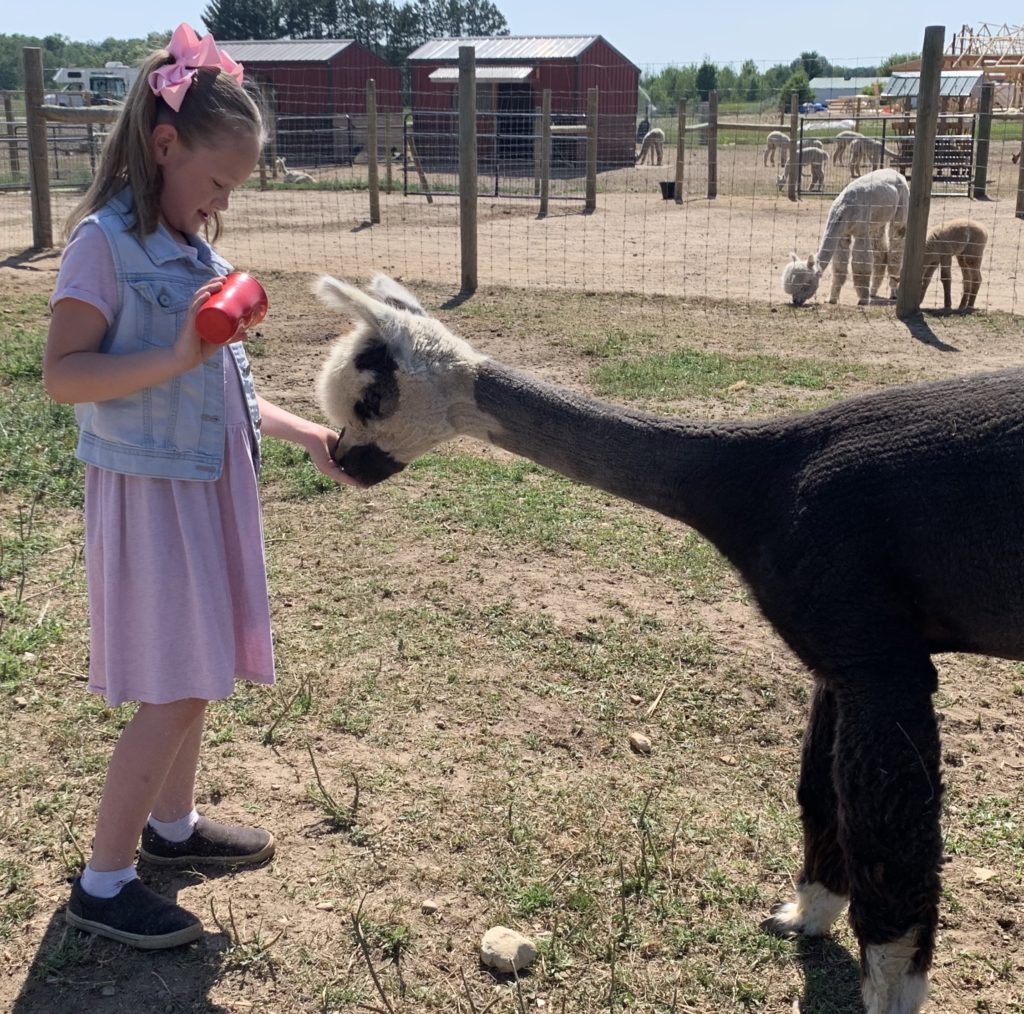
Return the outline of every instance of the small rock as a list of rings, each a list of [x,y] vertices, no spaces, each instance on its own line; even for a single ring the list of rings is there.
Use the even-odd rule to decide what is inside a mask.
[[[315,905],[317,910],[326,911],[333,911],[335,907],[333,903],[329,902],[320,902]]]
[[[730,754],[720,755],[719,759],[722,764],[729,766],[736,766],[738,762],[736,757]]]
[[[30,651],[25,651],[22,656],[22,660],[26,662],[33,662],[37,660],[37,655]]]
[[[975,883],[983,883],[992,879],[998,875],[997,871],[988,868],[974,867],[973,872]]]
[[[631,749],[637,753],[646,755],[651,753],[652,749],[652,742],[648,736],[638,732],[631,732],[628,738]]]
[[[513,930],[501,926],[491,928],[485,933],[481,943],[480,952],[481,961],[488,966],[505,973],[518,972],[529,966],[537,957],[537,948],[530,939]]]
[[[420,908],[422,913],[427,915],[434,914],[440,907],[439,903],[433,899],[425,899],[421,904]]]
[[[640,695],[636,694],[630,694],[629,699],[630,703],[634,705],[638,705],[642,703],[643,699]]]
[[[28,706],[28,701],[25,697],[21,696],[17,696],[13,699],[13,703],[19,708],[24,708]]]
[[[312,630],[322,630],[324,627],[324,623],[321,621],[313,621],[310,625]]]

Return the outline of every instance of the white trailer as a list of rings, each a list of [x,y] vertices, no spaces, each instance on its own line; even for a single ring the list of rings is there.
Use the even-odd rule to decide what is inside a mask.
[[[54,83],[62,87],[60,91],[46,95],[46,103],[69,106],[115,104],[123,102],[129,89],[139,74],[139,69],[116,62],[108,62],[102,68],[88,67],[63,67],[56,70],[53,76]]]

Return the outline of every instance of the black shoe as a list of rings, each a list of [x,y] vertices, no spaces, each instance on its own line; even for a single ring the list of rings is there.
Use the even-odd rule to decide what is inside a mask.
[[[276,850],[273,836],[265,829],[224,824],[200,815],[189,839],[181,842],[170,842],[163,838],[147,823],[142,833],[140,857],[153,864],[178,867],[202,864],[224,866],[256,865],[270,859]]]
[[[142,949],[163,949],[183,945],[202,937],[204,930],[199,919],[163,896],[149,889],[137,878],[125,885],[115,897],[107,899],[97,898],[87,893],[81,886],[80,878],[75,878],[66,912],[66,922],[71,926]]]

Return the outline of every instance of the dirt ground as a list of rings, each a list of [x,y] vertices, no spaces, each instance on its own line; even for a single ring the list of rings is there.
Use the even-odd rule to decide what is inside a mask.
[[[599,174],[597,213],[582,214],[583,179],[553,181],[551,213],[541,220],[534,199],[488,197],[489,181],[482,180],[478,216],[478,277],[481,285],[726,299],[741,303],[778,303],[785,300],[778,280],[792,250],[804,255],[816,250],[832,197],[807,194],[796,204],[775,188],[776,167],[764,166],[760,146],[728,145],[719,150],[716,200],[707,200],[707,150],[695,144],[687,148],[683,205],[661,199],[658,181],[673,178],[675,149],[667,148],[664,166],[642,166]],[[247,190],[235,195],[221,249],[235,264],[258,272],[286,268],[359,279],[379,270],[415,282],[422,281],[460,288],[461,274],[458,197],[440,195],[429,205],[422,196],[381,195],[381,223],[371,225],[366,191],[277,189],[264,192]],[[961,196],[933,197],[930,225],[965,215],[985,224],[990,234],[978,304],[981,309],[1014,311],[1018,306],[1018,272],[1021,259],[1021,222],[1015,216],[1018,170],[1009,159],[1017,144],[993,144],[988,172],[988,201],[973,201]],[[16,256],[32,244],[27,194],[0,194],[0,252]],[[328,187],[365,177],[365,167],[313,170]],[[829,165],[825,190],[836,193],[850,179],[845,166]],[[76,197],[65,192],[54,195],[53,218],[58,229]],[[925,305],[942,305],[937,276]],[[963,188],[936,183],[936,191],[964,194]],[[959,298],[960,275],[954,264],[954,306]],[[856,302],[850,282],[842,300]],[[455,181],[450,177],[435,180],[451,189]]]
[[[1005,176],[996,201],[942,204],[982,218],[993,232],[977,314],[969,318],[931,313],[904,324],[886,307],[856,308],[848,291],[839,307],[819,302],[797,311],[782,303],[776,277],[791,248],[812,249],[829,202],[809,199],[797,205],[764,193],[674,206],[645,192],[605,194],[592,217],[569,208],[541,221],[507,202],[486,205],[481,243],[481,291],[459,302],[457,203],[429,207],[389,197],[382,230],[363,224],[365,195],[289,193],[240,196],[223,251],[263,279],[272,303],[256,368],[262,393],[301,413],[316,413],[311,384],[328,343],[345,326],[312,300],[308,286],[319,271],[361,279],[380,269],[407,279],[429,307],[483,351],[570,387],[587,389],[591,365],[581,339],[643,330],[707,352],[817,358],[864,366],[869,375],[847,381],[846,394],[876,386],[880,377],[909,381],[1023,364],[1019,326],[1002,311],[1015,309],[1019,235]],[[226,749],[217,759],[224,772],[204,778],[205,799],[244,819],[236,799],[243,793],[281,842],[282,858],[274,867],[235,878],[163,877],[156,886],[227,920],[229,908],[250,948],[216,974],[211,960],[135,954],[100,941],[72,954],[61,919],[67,889],[52,844],[33,857],[36,910],[14,938],[0,944],[0,1008],[26,1014],[159,1011],[274,1012],[385,1010],[372,988],[346,1001],[340,987],[358,974],[363,959],[351,946],[348,912],[367,891],[376,916],[399,911],[419,940],[404,976],[425,986],[394,1005],[394,1011],[604,1010],[581,986],[523,996],[475,969],[463,985],[489,905],[447,868],[488,861],[486,848],[455,860],[450,849],[468,812],[453,804],[435,816],[445,833],[430,839],[399,819],[444,794],[492,797],[493,823],[481,829],[481,840],[503,839],[507,777],[500,765],[483,779],[474,766],[489,747],[539,740],[538,754],[504,762],[527,782],[563,782],[569,792],[561,825],[547,829],[558,865],[579,851],[583,822],[571,797],[592,779],[625,788],[639,775],[574,706],[540,698],[496,714],[489,709],[486,684],[468,701],[439,679],[423,704],[377,719],[387,732],[365,738],[324,733],[334,773],[362,770],[369,791],[364,818],[377,843],[369,849],[326,831],[310,812],[302,747]],[[800,667],[733,582],[715,601],[685,603],[656,579],[620,579],[613,570],[567,567],[562,559],[525,548],[489,559],[446,559],[437,547],[405,542],[390,496],[420,495],[401,477],[385,492],[356,493],[340,518],[331,503],[295,503],[272,496],[266,510],[275,625],[280,643],[307,660],[325,686],[336,663],[349,679],[343,641],[326,643],[336,551],[343,546],[345,569],[379,600],[427,602],[443,580],[446,606],[505,602],[566,632],[638,612],[674,627],[689,611],[741,676],[769,680],[777,691],[807,681]],[[1007,1014],[1024,1010],[1024,886],[1017,849],[1000,864],[998,847],[983,856],[951,848],[944,871],[946,889],[931,1011]],[[1008,800],[1008,821],[1019,824],[1024,737],[1019,671],[1005,662],[944,659],[942,705],[948,783],[954,804],[968,809],[978,797]],[[722,727],[713,758],[681,758],[659,776],[680,783],[691,812],[726,814],[736,793],[737,763],[755,765],[766,812],[792,796],[804,705],[791,696],[749,730]],[[721,1006],[669,1006],[670,994],[632,1004],[639,1010],[790,1010],[801,995],[804,1014],[857,1011],[848,933],[812,959],[827,981],[816,987],[793,969],[759,968],[769,996],[746,1006],[738,993]],[[0,266],[0,292],[48,292],[53,285],[56,256],[13,256]],[[661,410],[742,417],[765,409],[741,391],[729,400],[659,404]],[[45,747],[47,715],[29,708],[9,719],[7,741]],[[52,670],[82,672],[85,647],[81,602],[68,607],[79,619]],[[799,857],[792,839],[769,885],[784,894]],[[267,973],[257,945],[282,932],[281,965]],[[30,813],[36,786],[26,785],[7,813]],[[651,951],[646,975],[671,957]],[[421,902],[440,896],[440,912],[426,915]],[[75,517],[67,517],[69,543],[80,536]],[[210,938],[214,951],[233,936],[225,931]],[[760,705],[740,692],[747,713]]]

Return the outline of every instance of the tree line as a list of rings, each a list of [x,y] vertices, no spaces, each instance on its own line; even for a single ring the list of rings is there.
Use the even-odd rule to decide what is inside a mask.
[[[732,65],[719,66],[707,60],[698,65],[670,66],[642,76],[641,85],[648,94],[653,105],[662,111],[677,108],[680,100],[705,101],[710,91],[716,90],[724,101],[743,103],[774,103],[784,112],[789,109],[792,94],[796,93],[800,102],[811,101],[815,97],[809,81],[817,77],[887,77],[892,66],[918,58],[918,53],[893,54],[879,65],[850,67],[833,64],[816,52],[803,52],[789,64],[778,64],[762,71],[753,60],[746,60],[738,69]]]

